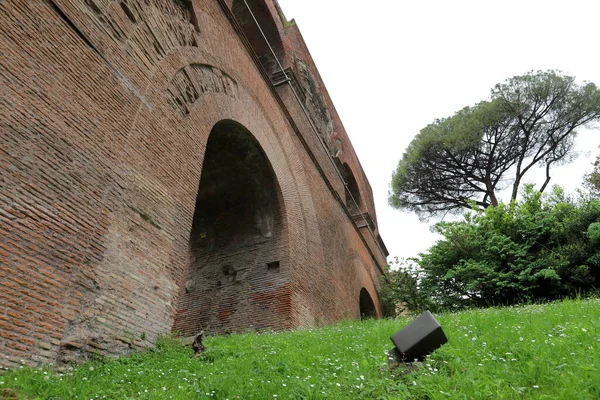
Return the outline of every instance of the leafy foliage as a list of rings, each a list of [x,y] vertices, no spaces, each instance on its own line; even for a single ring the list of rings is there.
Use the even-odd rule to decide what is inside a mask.
[[[547,177],[539,189],[542,193],[551,179],[550,172],[551,165],[570,162],[574,156],[572,149],[577,129],[584,126],[589,127],[600,119],[600,90],[592,83],[576,84],[574,78],[554,71],[546,71],[517,76],[495,86],[491,92],[491,99],[463,109],[451,117],[437,120],[423,129],[411,142],[392,177],[389,201],[393,207],[414,211],[423,217],[472,208],[474,204],[481,208],[498,205],[497,192],[512,186],[511,200],[516,199],[523,177],[534,166],[545,166]]]
[[[558,186],[548,195],[544,196],[531,185],[525,185],[523,200],[488,208],[484,211],[469,212],[462,221],[437,223],[436,230],[445,238],[436,243],[427,253],[421,255],[419,263],[425,274],[422,286],[431,292],[435,292],[442,307],[486,306],[517,303],[533,300],[547,300],[584,293],[600,287],[600,247],[598,243],[600,223],[600,201],[582,196],[573,201]]]
[[[591,173],[586,176],[584,184],[588,187],[592,193],[598,197],[600,197],[600,157],[594,162],[594,169]]]
[[[387,266],[386,275],[381,277],[379,295],[385,317],[395,317],[399,314],[418,314],[428,309],[435,310],[435,303],[432,302],[428,293],[421,287],[420,283],[423,278],[423,272],[414,259],[401,259],[396,258],[392,264]]]

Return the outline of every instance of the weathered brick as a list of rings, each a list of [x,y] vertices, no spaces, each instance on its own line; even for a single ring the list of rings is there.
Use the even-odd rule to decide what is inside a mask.
[[[356,225],[354,215],[367,212],[376,224],[371,188],[296,24],[282,22],[274,0],[249,0],[293,84],[282,84],[282,76],[241,0],[196,0],[192,2],[169,0],[130,0],[128,4],[137,14],[134,22],[116,6],[110,13],[84,0],[55,0],[62,14],[45,1],[0,0],[0,47],[2,51],[0,114],[0,307],[0,353],[9,355],[0,364],[9,367],[22,358],[40,363],[68,357],[68,342],[86,351],[116,354],[151,343],[135,341],[143,332],[149,339],[172,330],[191,335],[200,329],[217,332],[256,329],[285,329],[360,317],[359,294],[364,287],[374,302],[374,313],[380,313],[376,284],[386,257],[374,231]],[[112,19],[118,17],[134,26],[143,23],[145,28],[117,33]],[[349,181],[359,206],[348,203],[344,180]],[[295,99],[296,90],[308,115]]]

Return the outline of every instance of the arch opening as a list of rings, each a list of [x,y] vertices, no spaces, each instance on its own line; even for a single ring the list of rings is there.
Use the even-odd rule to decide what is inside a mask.
[[[377,317],[374,303],[370,295],[366,289],[362,288],[360,292],[359,299],[359,307],[361,320],[372,318]]]
[[[246,0],[252,13],[251,14],[244,0],[234,0],[232,7],[232,12],[237,20],[265,70],[272,81],[274,80],[274,75],[280,72],[280,68],[275,57],[283,64],[285,55],[283,45],[276,24],[268,7],[264,1],[256,0]],[[273,50],[272,53],[252,16],[253,14]]]
[[[346,205],[352,215],[357,215],[361,213],[360,207],[362,206],[360,193],[359,189],[358,184],[350,168],[347,163],[343,164],[347,186],[345,192],[345,199]]]
[[[181,290],[179,308],[174,327],[182,335],[192,335],[201,330],[213,332],[225,332],[253,328],[278,328],[287,317],[287,311],[280,292],[288,280],[282,271],[285,265],[283,232],[282,199],[274,172],[264,152],[255,138],[242,125],[226,119],[213,126],[208,140],[198,192],[190,237],[190,268],[187,280]],[[272,296],[274,291],[281,296]]]

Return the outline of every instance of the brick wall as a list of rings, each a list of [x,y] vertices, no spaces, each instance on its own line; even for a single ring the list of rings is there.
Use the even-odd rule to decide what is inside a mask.
[[[379,309],[375,283],[385,256],[371,238],[355,226],[344,202],[344,186],[304,114],[291,95],[289,85],[274,88],[226,5],[216,0],[195,0],[189,3],[167,0],[131,0],[126,3],[104,0],[5,0],[0,6],[0,214],[0,366],[11,366],[23,358],[30,363],[81,360],[93,354],[120,354],[152,344],[158,335],[176,330],[189,334],[201,328],[218,331],[306,326],[359,316],[359,293],[365,287]],[[196,209],[202,208],[203,168],[208,140],[215,126],[230,126],[232,121],[248,133],[264,158],[257,176],[267,177],[251,185],[243,180],[232,183],[250,190],[252,201],[235,203],[238,212],[217,220],[221,239],[234,238],[216,252],[201,254],[194,235]],[[367,205],[373,203],[367,182],[348,141],[343,147]],[[277,15],[271,15],[288,59],[297,50]],[[344,131],[325,92],[324,98],[339,136]],[[208,184],[204,197],[217,204]],[[320,82],[316,68],[310,72]]]

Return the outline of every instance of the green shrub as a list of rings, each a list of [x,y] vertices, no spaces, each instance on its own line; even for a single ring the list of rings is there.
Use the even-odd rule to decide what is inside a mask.
[[[600,242],[600,222],[596,222],[589,225],[587,233],[589,238],[591,242],[596,244]]]
[[[550,194],[543,196],[531,186],[526,186],[522,201],[490,207],[483,212],[471,212],[462,221],[438,223],[435,228],[444,237],[421,256],[418,262],[425,275],[420,286],[436,295],[441,307],[449,308],[514,304],[534,300],[548,300],[585,293],[600,286],[600,252],[597,241],[600,236],[600,200],[588,198],[580,194],[577,199],[570,198],[557,186]]]

